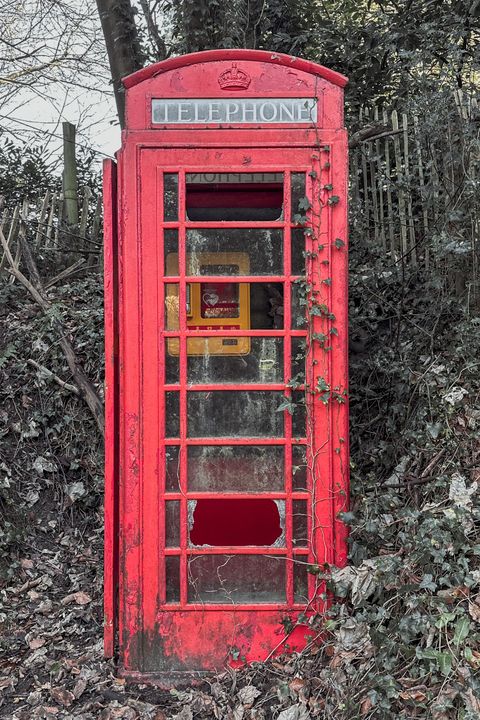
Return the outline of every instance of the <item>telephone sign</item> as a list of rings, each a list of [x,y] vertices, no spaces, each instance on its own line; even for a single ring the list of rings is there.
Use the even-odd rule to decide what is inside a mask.
[[[317,98],[235,98],[234,100],[218,98],[193,98],[185,99],[152,99],[152,122],[156,124],[236,123],[290,123],[294,124],[316,122],[317,116]]]
[[[289,56],[251,50],[223,50],[171,58],[126,77],[126,126],[117,160],[104,163],[106,392],[105,484],[105,655],[112,656],[117,645],[120,675],[169,687],[216,671],[302,648],[312,640],[308,618],[326,610],[328,593],[317,569],[346,563],[346,531],[340,516],[348,504],[347,321],[347,146],[343,120],[343,76],[314,63]]]

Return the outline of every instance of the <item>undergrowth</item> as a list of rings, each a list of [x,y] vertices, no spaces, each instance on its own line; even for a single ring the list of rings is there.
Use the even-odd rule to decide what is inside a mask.
[[[366,718],[420,718],[472,720],[480,715],[480,604],[479,463],[480,319],[477,308],[451,292],[439,274],[400,269],[357,242],[352,249],[350,283],[351,361],[350,365],[352,506],[344,519],[350,526],[350,564],[346,569],[312,568],[323,575],[338,598],[327,618],[313,618],[312,625],[322,632],[322,646],[294,659],[294,672],[304,678],[301,703],[312,717],[343,719]],[[78,397],[55,383],[26,361],[32,359],[68,381],[67,369],[48,321],[16,285],[2,286],[4,340],[0,349],[2,445],[0,487],[2,571],[4,584],[17,572],[17,549],[27,535],[54,537],[67,524],[97,525],[102,485],[102,452],[95,425]],[[100,389],[103,377],[101,279],[93,276],[50,292],[90,377]],[[262,717],[276,717],[282,703]]]

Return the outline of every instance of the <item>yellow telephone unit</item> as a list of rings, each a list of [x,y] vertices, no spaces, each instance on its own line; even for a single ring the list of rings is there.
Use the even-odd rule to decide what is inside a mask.
[[[187,329],[211,330],[214,337],[187,338],[187,354],[192,356],[215,355],[248,355],[250,351],[250,337],[220,337],[221,330],[250,330],[250,284],[232,281],[224,282],[209,281],[207,277],[204,281],[187,283]],[[219,253],[199,253],[194,256],[195,274],[207,276],[221,275],[232,276],[249,274],[249,254],[238,252],[221,252]],[[168,330],[179,330],[179,284],[167,284],[166,289],[166,318]],[[169,253],[166,258],[166,270],[168,275],[178,275],[178,253]],[[179,340],[175,338],[167,338],[167,351],[169,355],[179,356]],[[191,256],[186,255],[187,275],[192,275],[193,265]]]

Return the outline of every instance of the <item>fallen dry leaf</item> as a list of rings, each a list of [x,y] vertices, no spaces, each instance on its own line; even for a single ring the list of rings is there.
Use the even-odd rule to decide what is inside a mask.
[[[441,598],[444,602],[448,603],[452,603],[464,598],[468,597],[469,593],[469,588],[466,586],[451,587],[453,588],[442,589],[437,592],[437,596]]]
[[[261,695],[261,691],[252,685],[247,685],[239,690],[237,696],[239,700],[247,709],[252,707],[253,704],[258,696]]]
[[[44,646],[46,641],[45,638],[40,637],[36,637],[31,639],[28,644],[30,649],[34,650]]]
[[[76,699],[77,699],[82,695],[85,690],[87,686],[87,681],[84,677],[80,677],[77,681],[73,689],[73,694]]]
[[[278,717],[278,720],[310,720],[311,716],[306,707],[302,704],[296,704],[281,712]]]
[[[66,596],[61,600],[61,604],[64,606],[68,605],[72,603],[83,606],[89,604],[92,600],[90,596],[86,593],[79,590],[78,592],[70,594]]]
[[[468,611],[472,619],[476,622],[480,623],[480,596],[476,596],[475,601],[469,603],[468,607]]]
[[[367,696],[361,701],[360,706],[360,713],[361,715],[365,715],[372,709],[373,705],[373,703],[371,699]]]
[[[59,687],[52,687],[50,693],[52,699],[59,704],[68,707],[72,704],[75,699],[74,695],[69,691],[63,688]]]
[[[292,692],[298,693],[303,688],[305,684],[305,680],[299,677],[296,677],[289,683],[289,687]]]
[[[413,687],[403,691],[398,694],[402,699],[407,701],[422,702],[426,699],[426,687],[422,685],[423,686]]]

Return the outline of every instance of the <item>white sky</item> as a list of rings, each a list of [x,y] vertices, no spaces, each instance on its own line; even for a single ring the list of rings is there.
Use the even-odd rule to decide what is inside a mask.
[[[44,0],[26,0],[16,4],[16,17],[12,12],[10,24],[5,21],[5,14],[0,21],[0,34],[15,46],[0,45],[0,132],[2,137],[9,137],[20,143],[27,142],[46,146],[47,156],[58,160],[62,141],[62,121],[67,120],[77,126],[77,144],[89,147],[96,151],[99,163],[105,155],[112,156],[120,144],[120,135],[101,26],[94,0],[71,0],[67,3]],[[55,56],[62,56],[59,64],[38,72],[36,83],[24,82],[24,78],[31,79],[31,74],[21,74],[35,65],[47,64]],[[0,0],[0,5],[10,4],[9,0]],[[61,7],[61,17],[57,17],[58,7]],[[66,61],[62,57],[65,53],[68,57]],[[9,82],[13,76],[16,82]]]

